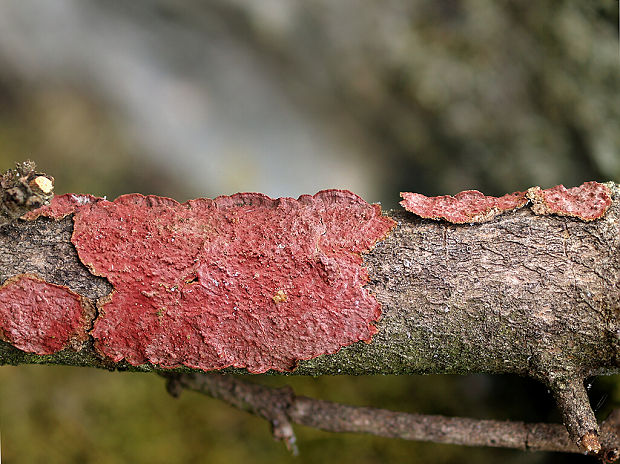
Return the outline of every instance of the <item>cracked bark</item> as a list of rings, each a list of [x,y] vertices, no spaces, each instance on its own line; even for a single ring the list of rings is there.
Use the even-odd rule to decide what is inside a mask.
[[[503,215],[488,223],[459,225],[420,219],[406,212],[394,211],[386,213],[398,222],[394,232],[363,257],[371,278],[368,287],[382,305],[383,316],[377,325],[379,330],[370,344],[356,343],[336,353],[301,362],[293,374],[304,375],[358,374],[514,373],[535,378],[545,383],[553,392],[571,437],[585,450],[595,452],[599,449],[598,428],[583,385],[585,377],[618,373],[620,340],[620,282],[619,185],[609,184],[613,194],[613,204],[603,219],[588,222],[566,217],[536,216],[527,208]],[[49,282],[64,286],[94,302],[113,290],[106,280],[92,275],[80,261],[70,240],[73,224],[69,217],[59,221],[42,218],[32,221],[9,221],[0,226],[0,268],[2,282],[13,276],[25,273],[35,274]],[[0,362],[7,364],[48,363],[145,371],[158,371],[153,365],[132,366],[124,362],[114,363],[99,356],[90,341],[79,353],[68,349],[53,355],[42,356],[21,352],[7,343],[0,342]],[[222,373],[244,373],[244,370],[228,368]]]

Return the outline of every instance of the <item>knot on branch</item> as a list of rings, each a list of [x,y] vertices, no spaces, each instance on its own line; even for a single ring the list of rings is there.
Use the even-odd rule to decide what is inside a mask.
[[[43,173],[35,171],[36,166],[34,162],[29,160],[21,163],[16,163],[16,168],[7,170],[0,178],[0,186],[2,191],[1,200],[1,212],[4,217],[10,220],[16,219],[22,216],[27,212],[47,204],[54,195],[54,178]]]
[[[618,445],[620,442],[620,409],[614,409],[609,415],[601,424],[600,429],[600,435],[601,449],[597,456],[604,462],[609,463],[618,461],[620,457],[620,452]]]
[[[237,379],[233,376],[218,374],[160,374],[167,378],[166,389],[174,397],[178,397],[184,389],[198,391],[225,402],[232,406],[263,418],[270,423],[274,440],[283,441],[290,452],[294,455],[298,455],[298,449],[289,411],[295,401],[295,394],[288,385],[281,388],[271,388]]]

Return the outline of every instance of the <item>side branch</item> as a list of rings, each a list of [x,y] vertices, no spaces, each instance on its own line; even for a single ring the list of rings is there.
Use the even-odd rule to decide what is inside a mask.
[[[298,424],[331,432],[363,433],[390,438],[470,446],[500,447],[534,451],[550,451],[576,453],[584,452],[570,438],[565,427],[559,424],[533,423],[487,420],[406,413],[374,408],[352,406],[295,395],[289,387],[275,389],[230,376],[215,374],[168,375],[168,391],[177,397],[184,388],[219,399],[232,406],[268,420],[273,426],[274,438],[285,441],[289,448],[296,442],[291,423]],[[600,457],[608,462],[615,461],[618,457],[617,443],[620,424],[620,410],[616,410],[600,426],[603,445]]]

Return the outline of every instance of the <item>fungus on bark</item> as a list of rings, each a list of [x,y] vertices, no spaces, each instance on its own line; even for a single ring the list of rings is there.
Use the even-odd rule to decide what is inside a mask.
[[[442,219],[455,224],[486,222],[505,212],[521,208],[530,200],[533,212],[538,215],[548,215],[552,214],[577,217],[585,221],[590,221],[602,217],[611,205],[611,192],[606,185],[597,182],[589,181],[580,186],[567,189],[562,185],[543,190],[539,187],[532,187],[524,192],[516,192],[499,197],[487,196],[476,190],[469,190],[458,193],[453,196],[448,195],[433,197],[428,197],[422,194],[407,192],[401,192],[402,201],[400,203],[406,210],[421,217],[438,220]]]
[[[273,199],[261,194],[245,193],[209,199],[198,199],[182,204],[168,198],[135,194],[123,195],[112,202],[94,197],[71,194],[55,197],[51,204],[27,214],[26,220],[43,215],[58,218],[74,213],[74,230],[72,239],[81,261],[95,274],[107,278],[115,290],[98,303],[100,314],[91,333],[100,352],[116,362],[125,359],[134,366],[148,362],[166,368],[186,366],[207,371],[232,366],[245,368],[254,373],[270,370],[293,370],[297,361],[335,352],[342,347],[361,340],[369,342],[376,329],[374,323],[381,315],[380,305],[364,287],[369,277],[360,256],[387,235],[395,223],[382,215],[379,205],[371,205],[347,190],[325,190],[313,196]]]
[[[468,190],[458,193],[454,196],[447,195],[434,197],[428,197],[422,194],[407,192],[401,192],[402,201],[400,203],[406,210],[424,218],[439,220],[443,219],[449,222],[458,224],[467,223],[480,223],[489,221],[502,213],[523,207],[528,201],[524,192],[516,192],[499,197],[487,196],[476,190]]]
[[[94,314],[94,309],[87,300],[65,287],[47,282],[33,275],[22,274],[8,279],[0,288],[0,338],[23,351],[40,355],[52,354],[69,347],[79,350],[83,342],[88,339],[88,333]]]
[[[567,189],[562,185],[558,185],[552,188],[543,190],[539,187],[533,187],[527,190],[527,197],[532,203],[531,207],[535,214],[542,215],[554,214],[564,216],[570,216],[577,217],[585,221],[591,221],[599,218],[603,216],[610,206],[612,202],[610,189],[605,185],[594,181],[584,183],[580,186]]]

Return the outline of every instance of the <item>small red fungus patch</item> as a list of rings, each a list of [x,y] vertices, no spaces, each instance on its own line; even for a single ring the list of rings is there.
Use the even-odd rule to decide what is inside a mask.
[[[542,215],[555,214],[563,216],[572,216],[577,217],[585,221],[591,221],[602,217],[610,206],[612,202],[610,189],[606,185],[591,181],[592,182],[586,182],[580,186],[567,189],[561,184],[552,188],[543,190],[539,187],[533,187],[528,190],[527,196],[532,202],[531,208],[535,214]]]
[[[53,197],[48,205],[27,212],[21,219],[33,220],[41,216],[57,219],[61,219],[66,216],[73,213],[82,206],[104,200],[103,199],[87,194],[78,195],[69,193],[70,194],[57,195]]]
[[[487,196],[476,190],[469,190],[458,193],[454,196],[444,195],[446,196],[429,197],[416,193],[404,192],[400,193],[403,199],[400,203],[405,209],[421,217],[439,220],[443,219],[452,223],[476,223],[487,222],[506,211],[511,211],[522,207],[528,202],[524,192],[516,192],[499,197]]]
[[[23,274],[7,280],[0,288],[0,338],[23,351],[43,355],[52,354],[70,346],[77,350],[88,337],[87,331],[94,316],[94,310],[87,301],[65,287],[49,283],[33,275]]]
[[[371,205],[349,191],[327,190],[313,196],[273,199],[261,194],[244,193],[210,199],[199,199],[180,204],[172,199],[134,194],[121,196],[113,202],[93,198],[64,195],[30,216],[46,215],[58,218],[73,212],[75,225],[72,239],[81,260],[97,275],[106,277],[114,287],[112,294],[99,303],[101,311],[92,331],[98,351],[116,361],[125,359],[134,366],[149,362],[169,369],[183,365],[204,370],[218,369],[230,366],[245,368],[252,372],[293,369],[297,361],[331,353],[360,340],[369,341],[377,329],[373,324],[380,316],[380,305],[363,286],[369,280],[360,255],[389,233],[395,222],[382,215],[379,205]]]

